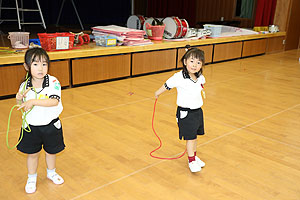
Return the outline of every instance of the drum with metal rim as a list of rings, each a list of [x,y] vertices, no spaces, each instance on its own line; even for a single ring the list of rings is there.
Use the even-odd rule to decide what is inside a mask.
[[[164,32],[164,37],[168,39],[177,38],[181,37],[182,27],[182,25],[181,20],[177,17],[168,17],[164,19],[163,22],[166,26]]]
[[[146,25],[148,22],[151,26],[154,19],[153,17],[147,17],[143,25],[143,29],[146,33],[147,29],[146,31]]]
[[[142,29],[145,22],[145,18],[141,15],[133,15],[129,17],[127,21],[127,27],[129,28],[141,30]]]
[[[189,28],[188,22],[184,19],[181,19],[182,26],[182,30],[181,37],[185,37]]]

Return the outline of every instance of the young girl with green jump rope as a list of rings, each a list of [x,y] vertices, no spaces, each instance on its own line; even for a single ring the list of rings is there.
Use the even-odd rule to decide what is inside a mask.
[[[47,167],[47,178],[51,180],[55,184],[62,184],[64,181],[62,177],[56,173],[56,154],[62,151],[65,147],[62,128],[59,116],[63,109],[61,98],[61,87],[59,81],[54,77],[48,74],[47,75],[50,62],[47,52],[41,48],[34,48],[26,51],[25,56],[25,61],[24,65],[25,69],[28,73],[28,77],[21,83],[19,91],[16,95],[16,99],[19,106],[18,110],[23,109],[24,111],[22,128],[17,149],[27,155],[27,161],[28,177],[25,189],[26,193],[33,193],[36,191],[37,171],[39,156],[41,149],[44,148]]]

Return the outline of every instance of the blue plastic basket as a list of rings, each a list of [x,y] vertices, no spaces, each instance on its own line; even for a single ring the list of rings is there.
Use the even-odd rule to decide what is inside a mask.
[[[29,39],[29,44],[31,43],[35,43],[33,44],[37,45],[41,46],[40,41],[39,39]]]
[[[105,47],[116,46],[117,42],[117,41],[116,37],[115,37],[108,35],[105,35],[101,36],[95,36],[95,41],[97,46],[103,46]]]

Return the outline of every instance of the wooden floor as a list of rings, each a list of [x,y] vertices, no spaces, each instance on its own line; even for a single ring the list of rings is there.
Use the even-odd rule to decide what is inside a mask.
[[[25,193],[24,188],[27,177],[26,156],[15,150],[9,150],[5,144],[7,120],[10,108],[16,103],[14,99],[0,100],[0,199],[23,200],[48,200],[97,200],[101,199],[110,200],[120,199],[124,200],[147,199],[194,200],[300,200],[300,49],[281,53],[254,57],[215,64],[207,65],[204,72],[207,82],[205,86],[206,97],[203,108],[204,112],[206,135],[198,138],[198,156],[206,162],[206,166],[201,172],[192,174],[188,168],[186,156],[180,159],[171,161],[159,160],[150,157],[149,152],[158,146],[158,142],[151,128],[151,123],[154,101],[154,93],[175,71],[62,90],[64,110],[61,116],[67,149],[57,157],[57,170],[66,181],[62,186],[56,186],[46,178],[44,155],[42,154],[39,162],[37,192],[30,195]],[[156,130],[163,140],[163,147],[155,156],[176,156],[184,151],[185,143],[178,139],[178,130],[175,118],[176,102],[176,89],[161,96],[158,100],[155,123]],[[18,112],[14,112],[11,125],[10,144],[14,144],[18,138],[20,123]]]

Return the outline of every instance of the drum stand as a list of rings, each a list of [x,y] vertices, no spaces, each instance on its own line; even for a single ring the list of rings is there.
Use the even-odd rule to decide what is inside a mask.
[[[73,0],[70,0],[72,4],[74,9],[79,22],[81,27],[81,30],[84,30],[84,28],[82,24],[81,20],[77,11],[75,4]],[[66,0],[63,0],[62,4],[60,8],[59,14],[57,20],[56,25],[57,27],[61,16],[62,10],[63,7]]]

